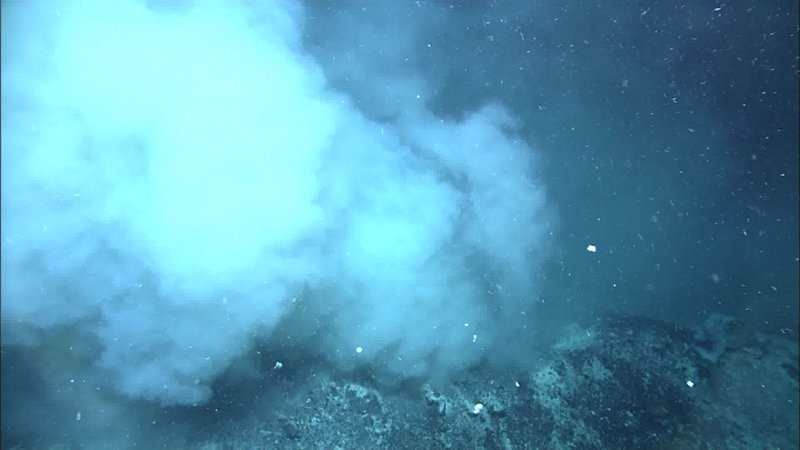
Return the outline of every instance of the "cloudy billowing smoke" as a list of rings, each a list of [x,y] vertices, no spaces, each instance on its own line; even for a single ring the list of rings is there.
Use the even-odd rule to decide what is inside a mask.
[[[532,151],[515,134],[516,122],[499,104],[465,112],[459,120],[440,118],[426,108],[424,73],[397,78],[380,71],[364,72],[361,81],[396,101],[391,121],[376,118],[362,112],[347,92],[335,90],[301,41],[304,12],[293,2],[274,2],[256,9],[204,4],[199,9],[155,7],[136,2],[3,3],[2,21],[2,311],[4,344],[48,345],[43,336],[60,324],[73,327],[101,348],[88,370],[109,373],[120,393],[167,404],[195,404],[211,398],[210,384],[233,360],[249,350],[256,338],[282,339],[270,333],[283,323],[295,338],[345,369],[363,365],[397,376],[447,376],[484,359],[500,365],[524,358],[512,354],[526,344],[526,321],[534,301],[536,266],[542,260],[549,229],[542,188],[533,176]]]

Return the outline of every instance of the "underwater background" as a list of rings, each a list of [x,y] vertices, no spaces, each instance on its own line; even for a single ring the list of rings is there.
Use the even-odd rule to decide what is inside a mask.
[[[2,448],[798,448],[798,3],[790,2],[728,3],[496,1],[35,1],[8,0],[0,8],[2,40],[1,211]]]

